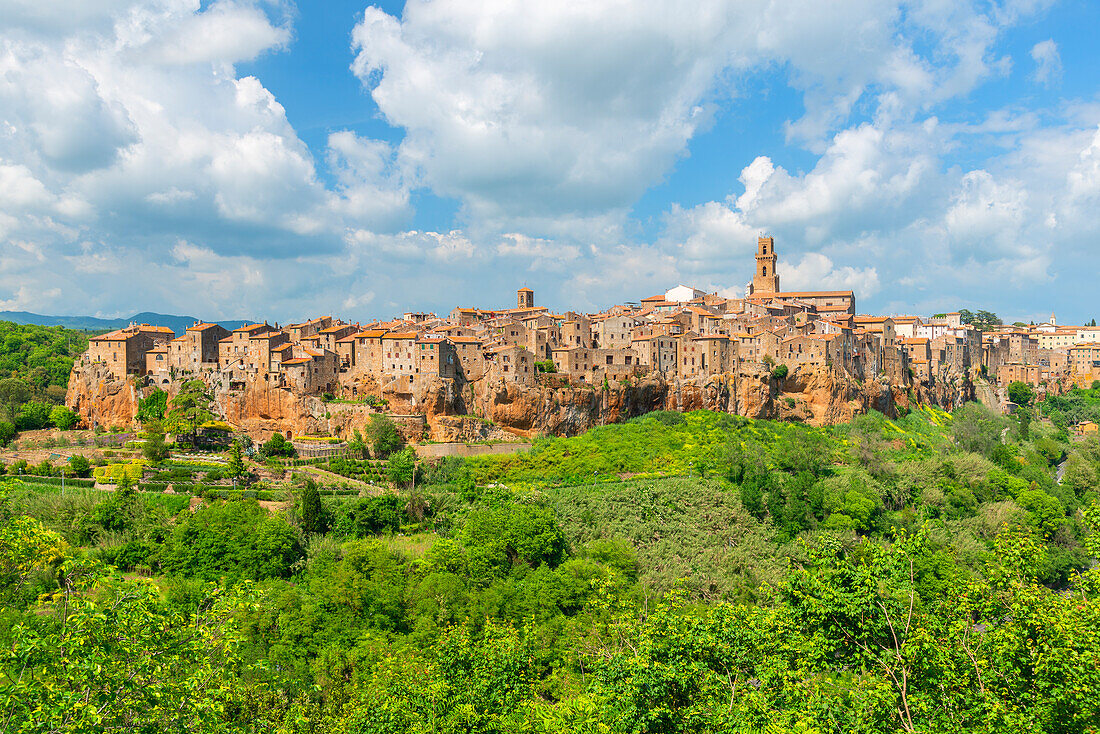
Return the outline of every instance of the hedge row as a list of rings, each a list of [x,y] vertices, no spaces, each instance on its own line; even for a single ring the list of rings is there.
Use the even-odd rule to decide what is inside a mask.
[[[176,493],[188,492],[193,494],[215,492],[222,491],[225,485],[216,485],[203,483],[175,482],[171,484]]]
[[[331,457],[314,457],[316,458],[299,459],[295,459],[284,462],[285,466],[296,467],[307,465],[317,465],[327,463]]]
[[[89,488],[94,487],[95,483],[94,479],[89,479],[69,477],[65,477],[63,482],[61,477],[49,476],[27,475],[19,475],[19,479],[26,482],[55,485],[60,486],[64,483],[65,486],[69,486]]]
[[[128,476],[131,481],[136,484],[141,480],[144,467],[146,462],[138,460],[128,463],[117,463],[92,469],[94,477],[98,481],[113,483],[117,484],[124,474]]]
[[[208,462],[191,460],[183,460],[169,459],[163,462],[161,466],[185,468],[193,470],[207,471],[213,469],[225,469],[227,465],[225,462],[216,462],[212,461]]]
[[[284,501],[288,498],[285,492],[266,490],[260,490],[225,489],[209,493],[210,496],[228,500],[251,499],[256,499],[262,501]]]

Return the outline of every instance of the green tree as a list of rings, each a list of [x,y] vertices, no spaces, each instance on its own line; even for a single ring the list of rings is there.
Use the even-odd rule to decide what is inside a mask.
[[[66,407],[58,405],[51,410],[49,417],[50,422],[57,428],[61,430],[69,430],[73,428],[79,420],[79,415]]]
[[[138,421],[144,424],[154,421],[160,421],[164,420],[166,413],[168,395],[165,391],[158,389],[154,389],[149,395],[139,400],[139,406],[137,416]]]
[[[971,325],[975,328],[983,331],[992,329],[1002,324],[1002,320],[994,313],[986,310],[980,310],[975,313],[963,308],[959,311],[961,323]]]
[[[1062,484],[1070,489],[1079,497],[1083,497],[1088,491],[1095,491],[1098,487],[1098,477],[1094,464],[1079,452],[1072,452],[1067,459]]]
[[[365,458],[367,447],[362,435],[357,427],[353,432],[351,438],[348,440],[347,447],[349,453],[353,458],[361,460]]]
[[[16,425],[19,430],[35,430],[45,428],[49,423],[52,407],[47,403],[39,401],[31,401],[26,403],[22,406],[16,419]]]
[[[300,507],[301,526],[304,532],[316,534],[322,533],[326,530],[326,526],[322,504],[316,483],[311,478],[304,483],[301,494]]]
[[[1025,407],[1019,407],[1016,412],[1016,418],[1018,426],[1020,438],[1025,441],[1029,439],[1030,435],[1030,425],[1033,417],[1031,408]]]
[[[1065,508],[1057,498],[1039,489],[1030,489],[1020,492],[1016,500],[1021,507],[1029,511],[1029,523],[1045,537],[1050,538],[1060,527],[1065,517]]]
[[[239,440],[235,440],[231,446],[227,463],[227,473],[233,480],[235,486],[249,474],[248,469],[244,460],[242,444]]]
[[[30,386],[24,381],[16,378],[7,378],[0,381],[0,403],[6,411],[7,420],[15,424],[19,415],[19,410],[22,405],[31,399],[32,393]]]
[[[0,670],[6,672],[0,692],[0,716],[9,732],[191,732],[226,731],[226,713],[244,703],[236,653],[240,638],[236,620],[243,618],[252,605],[244,598],[226,597],[211,591],[202,594],[200,611],[193,616],[165,602],[157,586],[148,580],[125,581],[99,568],[68,583],[59,603],[44,602],[33,610],[37,615],[56,618],[52,624],[39,624],[30,616],[3,632],[4,644],[0,645]],[[66,579],[78,574],[73,561],[66,569]]]
[[[953,412],[952,431],[956,443],[962,450],[990,456],[995,446],[1001,443],[1001,437],[1005,422],[990,410],[980,403],[968,402]]]
[[[276,433],[268,441],[263,443],[260,448],[261,455],[267,457],[292,457],[296,455],[296,450],[292,443],[288,441],[280,434]]]
[[[404,443],[395,423],[388,416],[381,414],[372,414],[370,420],[365,428],[364,438],[370,446],[372,454],[375,458],[384,458],[401,448]]]
[[[1021,406],[1029,406],[1032,402],[1034,398],[1034,390],[1026,383],[1019,381],[1015,381],[1010,383],[1007,389],[1009,400],[1014,403]]]
[[[394,452],[389,455],[386,466],[387,475],[392,483],[398,486],[407,486],[413,481],[416,469],[415,454],[410,447],[403,450]]]
[[[161,433],[152,433],[147,436],[142,446],[142,453],[144,457],[154,464],[158,464],[169,458],[170,452],[165,442],[165,435]]]
[[[167,416],[167,426],[173,433],[189,436],[193,444],[198,431],[202,424],[214,419],[214,415],[211,410],[212,398],[202,380],[191,380],[183,384],[180,390],[172,400]]]
[[[73,455],[69,461],[69,468],[72,476],[83,478],[88,478],[91,474],[91,468],[90,463],[86,457],[81,455]]]
[[[5,421],[0,421],[0,447],[6,446],[15,436],[17,432],[15,427],[12,423]]]
[[[223,579],[230,584],[249,579],[258,580],[289,575],[291,567],[303,554],[297,534],[282,516],[270,515],[253,499],[204,505],[175,525],[166,539],[160,554],[162,568],[167,574],[195,577],[208,581]]]

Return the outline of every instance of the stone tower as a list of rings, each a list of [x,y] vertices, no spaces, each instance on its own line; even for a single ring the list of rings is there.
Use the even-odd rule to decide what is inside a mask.
[[[779,292],[779,279],[776,269],[777,258],[774,246],[774,237],[758,237],[758,249],[755,257],[756,261],[756,268],[750,292],[754,294]]]
[[[534,307],[534,292],[529,288],[525,287],[517,290],[517,308],[521,309]]]

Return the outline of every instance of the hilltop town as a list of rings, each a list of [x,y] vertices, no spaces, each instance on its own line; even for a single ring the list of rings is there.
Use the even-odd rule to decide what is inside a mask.
[[[648,407],[712,407],[713,400],[683,402],[680,386],[704,387],[713,378],[755,380],[753,391],[774,394],[719,406],[732,412],[830,422],[830,413],[793,393],[806,392],[807,376],[850,387],[829,399],[851,402],[852,386],[873,383],[885,389],[886,398],[872,396],[869,406],[889,410],[898,399],[951,405],[970,397],[974,380],[1002,386],[1018,380],[1041,389],[1075,382],[1086,384],[1100,374],[1100,327],[1044,325],[979,329],[959,312],[931,316],[859,315],[853,291],[782,291],[774,238],[758,238],[754,276],[743,297],[725,297],[683,285],[596,313],[555,313],[537,304],[532,289],[519,288],[514,308],[489,309],[457,307],[445,316],[410,311],[393,320],[351,324],[326,315],[290,325],[256,323],[229,331],[213,323],[196,323],[178,336],[165,327],[137,324],[93,338],[75,367],[68,402],[93,424],[102,420],[103,383],[130,381],[134,405],[142,390],[157,388],[173,393],[184,380],[201,379],[228,402],[252,392],[264,395],[262,408],[238,408],[235,416],[277,420],[286,409],[271,410],[272,394],[282,406],[311,397],[374,404],[384,398],[412,413],[447,414],[479,413],[475,407],[523,390],[630,387],[656,381],[667,389]],[[782,395],[788,407],[804,401],[804,410],[766,411],[760,406]]]

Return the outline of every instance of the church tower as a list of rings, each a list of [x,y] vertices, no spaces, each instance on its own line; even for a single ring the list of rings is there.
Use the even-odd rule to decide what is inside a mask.
[[[534,292],[530,288],[524,287],[517,291],[517,309],[529,309],[534,307]]]
[[[777,258],[774,246],[774,237],[758,237],[758,249],[755,257],[756,261],[756,268],[752,284],[750,288],[750,294],[774,293],[779,292],[779,279],[776,269]]]

